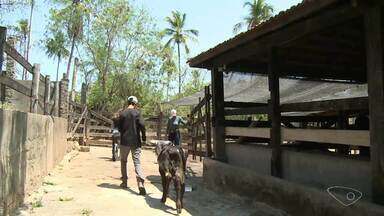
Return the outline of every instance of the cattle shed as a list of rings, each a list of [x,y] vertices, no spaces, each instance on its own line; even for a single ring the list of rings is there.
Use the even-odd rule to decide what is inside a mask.
[[[380,0],[308,0],[280,13],[269,20],[248,31],[242,33],[187,61],[191,67],[207,69],[211,71],[212,85],[212,116],[214,160],[242,168],[252,169],[262,175],[323,189],[336,185],[344,185],[361,190],[368,196],[368,200],[378,204],[384,204],[384,76],[383,59],[384,2]],[[281,87],[288,80],[297,80],[301,82],[323,83],[330,86],[343,85],[363,85],[368,93],[357,95],[353,94],[343,98],[318,97],[307,101],[293,100],[283,100]],[[255,86],[254,91],[266,91],[268,97],[261,101],[251,98],[241,101],[234,99],[226,102],[224,77],[231,73],[257,75],[258,78],[265,77],[266,85]],[[340,151],[344,148],[369,149],[368,157],[355,157],[351,155],[336,156],[331,154],[309,152],[290,148],[290,143],[301,142],[301,146],[317,144],[328,149],[333,146]],[[226,115],[265,114],[269,117],[267,123],[259,127],[242,127],[227,123]],[[267,140],[267,145],[238,145],[228,142],[228,137],[249,137]],[[365,128],[352,128],[346,123],[352,115],[368,115],[369,125]],[[287,127],[287,122],[299,122],[298,127]],[[310,127],[302,122],[324,122]],[[325,123],[334,117],[336,122],[333,126]],[[326,94],[328,88],[321,88],[320,93]],[[309,90],[315,86],[306,85]],[[243,81],[236,84],[242,87]],[[300,113],[293,116],[288,113]],[[289,95],[296,95],[294,90]],[[221,171],[215,171],[216,176]]]

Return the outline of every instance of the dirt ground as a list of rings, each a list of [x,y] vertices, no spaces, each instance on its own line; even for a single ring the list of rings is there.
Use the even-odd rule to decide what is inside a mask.
[[[19,215],[61,215],[141,215],[176,215],[174,199],[175,195],[173,186],[170,188],[171,196],[164,205],[160,201],[162,190],[155,154],[152,149],[144,149],[142,155],[142,165],[144,173],[147,177],[146,186],[148,196],[140,196],[136,185],[131,158],[128,163],[130,177],[128,183],[128,190],[119,188],[120,180],[120,163],[111,161],[111,149],[103,147],[93,147],[90,152],[71,152],[59,166],[46,177],[41,187],[28,197],[24,207],[19,211]],[[186,192],[184,200],[185,205],[181,215],[248,215],[263,216],[286,215],[282,211],[274,209],[262,203],[248,202],[234,195],[218,194],[204,188],[202,182],[202,162],[189,160],[187,185],[194,187],[192,192]]]

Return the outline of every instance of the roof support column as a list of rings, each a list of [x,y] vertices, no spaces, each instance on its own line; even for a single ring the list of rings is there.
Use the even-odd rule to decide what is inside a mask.
[[[370,128],[370,143],[372,179],[372,193],[373,201],[379,204],[384,204],[384,123],[384,88],[383,55],[383,31],[382,27],[383,23],[383,8],[378,5],[370,5],[365,12],[365,30],[366,42],[367,64],[367,74],[369,98]]]
[[[225,162],[227,160],[225,144],[225,129],[224,125],[225,121],[224,112],[224,91],[223,76],[223,72],[218,70],[218,68],[213,68],[211,71],[212,89],[213,111],[214,120],[213,123],[213,136],[214,158],[217,160]]]
[[[269,111],[270,109],[269,119],[271,120],[272,126],[270,132],[271,141],[270,144],[272,148],[271,169],[271,175],[277,177],[282,178],[282,172],[281,149],[281,119],[280,104],[279,81],[279,71],[277,49],[275,48],[271,48],[269,54],[268,76],[270,96],[269,105],[270,106]]]

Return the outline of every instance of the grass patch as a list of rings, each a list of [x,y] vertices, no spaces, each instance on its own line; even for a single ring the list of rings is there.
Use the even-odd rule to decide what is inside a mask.
[[[54,183],[49,181],[45,181],[44,180],[43,185],[48,185],[53,186],[57,184]]]
[[[75,198],[71,197],[59,197],[59,201],[65,202],[67,201],[71,201]]]
[[[93,210],[87,209],[82,209],[81,211],[81,215],[87,216],[91,215],[92,211]]]
[[[31,203],[32,208],[38,208],[43,207],[42,201],[40,200],[38,200]]]

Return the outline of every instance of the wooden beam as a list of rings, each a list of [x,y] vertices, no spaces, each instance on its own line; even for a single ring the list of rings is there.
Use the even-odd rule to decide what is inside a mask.
[[[244,137],[263,138],[270,138],[270,128],[258,128],[240,127],[225,127],[225,132],[227,136],[237,136]]]
[[[0,84],[8,87],[20,93],[29,97],[31,97],[31,89],[27,87],[15,80],[4,75],[0,75]]]
[[[244,44],[247,44],[256,39],[264,36],[271,32],[275,32],[287,26],[291,25],[300,21],[307,17],[322,10],[330,5],[335,3],[338,0],[323,0],[321,1],[312,1],[310,6],[300,7],[295,9],[295,13],[286,13],[280,16],[279,19],[274,19],[267,22],[263,27],[258,29],[258,31],[252,31],[246,34],[241,34],[235,38],[226,43],[221,44],[216,47],[211,51],[205,52],[194,58],[189,60],[190,67],[203,67],[201,68],[211,67],[208,61],[218,55],[229,51]]]
[[[265,106],[253,107],[246,108],[232,109],[226,109],[225,112],[225,116],[243,115],[261,114],[269,114],[270,110],[268,105],[263,105]]]
[[[267,106],[269,104],[263,103],[246,102],[239,102],[229,101],[225,101],[224,104],[225,107],[238,108],[250,108],[263,106]]]
[[[33,74],[33,67],[23,56],[18,53],[16,49],[11,46],[7,43],[5,43],[4,48],[5,53],[10,56],[24,68],[29,72]]]
[[[49,114],[50,96],[51,94],[50,89],[51,91],[50,84],[50,77],[48,74],[45,78],[45,83],[44,100],[44,114],[47,115]]]
[[[37,113],[38,103],[39,95],[39,91],[40,73],[40,64],[34,64],[33,71],[32,89],[31,94],[31,103],[30,112],[33,113]]]
[[[384,77],[383,50],[384,46],[383,37],[383,8],[377,5],[366,8],[364,20],[365,20],[367,67],[368,89],[369,97],[370,133],[371,155],[372,183],[372,196],[375,203],[384,205],[384,123]]]
[[[211,157],[212,156],[212,152],[211,137],[212,139],[211,132],[211,106],[210,99],[206,100],[205,101],[205,122],[206,128],[205,126],[206,132],[205,130],[206,140],[206,151],[207,157]],[[210,92],[210,86],[206,86],[205,89],[205,98],[207,98],[211,95]]]
[[[257,39],[252,42],[248,42],[233,49],[215,58],[212,63],[214,65],[226,65],[244,58],[263,52],[265,53],[271,46],[283,46],[287,44],[300,39],[305,36],[309,35],[334,26],[340,25],[354,18],[355,18],[362,14],[356,9],[352,8],[350,4],[345,4],[335,7],[331,10],[327,10],[315,16],[297,22],[272,33]]]
[[[322,143],[341,144],[345,145],[360,146],[370,147],[369,138],[369,131],[359,130],[345,130],[323,129],[298,129],[282,128],[282,136],[285,141],[302,141]]]
[[[292,103],[286,104],[282,104],[281,107],[281,111],[284,112],[293,112],[316,111],[325,111],[358,110],[367,110],[368,108],[368,97],[360,97],[356,98],[338,99],[332,100],[316,101],[310,102]]]
[[[370,136],[369,131],[363,130],[347,130],[325,129],[299,129],[281,128],[282,134],[282,139],[286,141],[301,141],[323,143],[335,144],[357,146],[370,147]],[[263,138],[270,138],[270,128],[259,128],[237,127],[226,127],[225,130],[227,136],[238,136],[242,137]]]
[[[200,110],[206,103],[206,101],[211,99],[211,95],[209,94],[210,95],[206,95],[206,97],[205,97],[192,109],[191,114],[192,115],[193,115],[197,114],[198,110]]]
[[[225,142],[225,130],[224,125],[225,121],[224,114],[224,91],[223,76],[223,72],[218,70],[217,68],[213,68],[211,72],[213,102],[213,112],[214,116],[213,129],[214,127],[213,139],[215,158],[220,161],[227,161]]]
[[[281,139],[281,122],[280,99],[279,76],[279,65],[277,53],[277,49],[273,48],[270,50],[269,57],[268,78],[270,95],[270,99],[269,103],[270,107],[270,115],[272,126],[270,133],[271,140],[270,144],[272,148],[271,169],[271,175],[277,177],[282,178],[283,173],[282,172],[281,147],[282,140]]]

